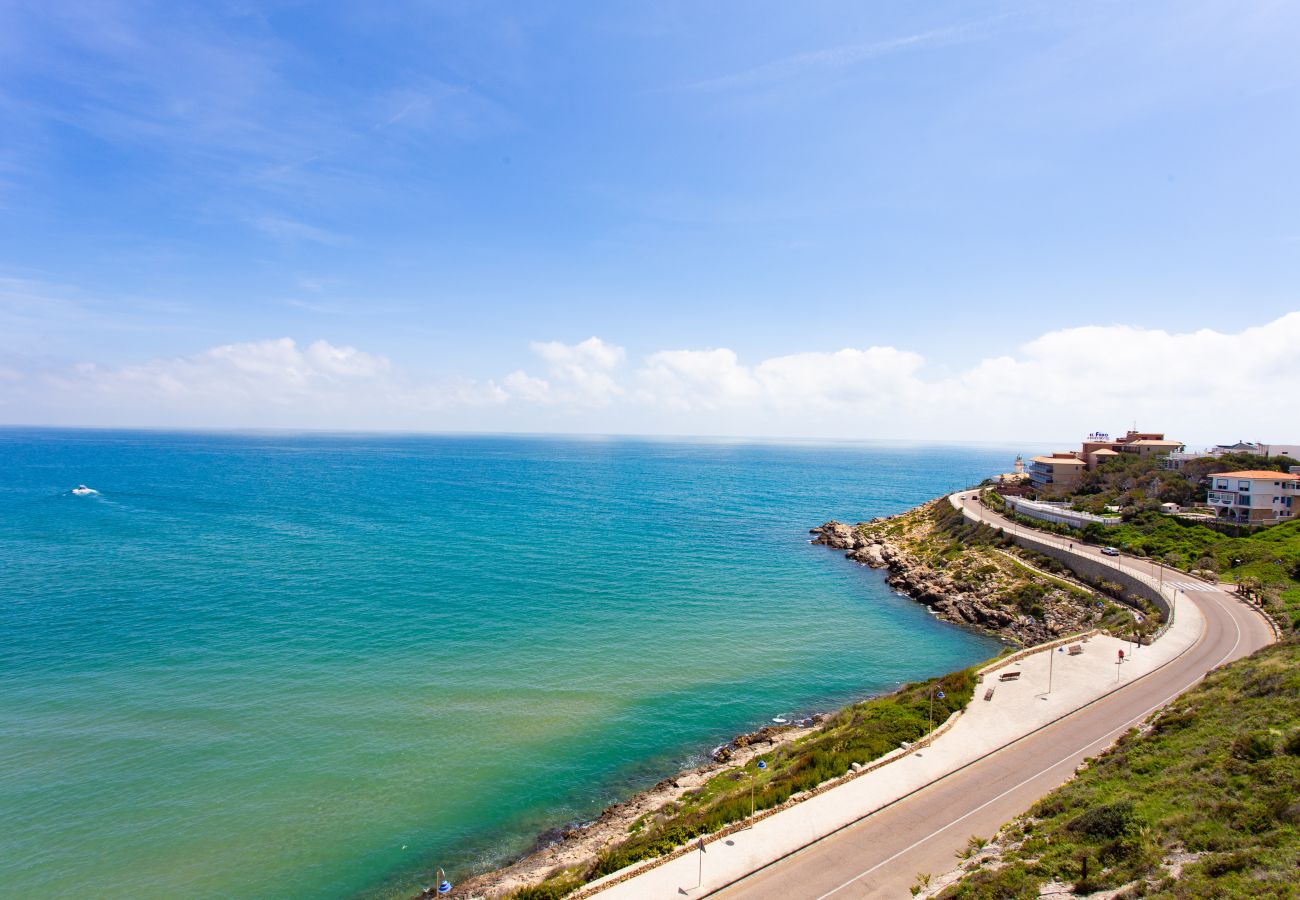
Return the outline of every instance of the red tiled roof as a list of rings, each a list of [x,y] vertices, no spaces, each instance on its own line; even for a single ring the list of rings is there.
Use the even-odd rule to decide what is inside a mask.
[[[1220,478],[1258,479],[1279,480],[1289,480],[1300,479],[1300,475],[1266,470],[1246,470],[1222,473],[1214,473],[1209,477]]]

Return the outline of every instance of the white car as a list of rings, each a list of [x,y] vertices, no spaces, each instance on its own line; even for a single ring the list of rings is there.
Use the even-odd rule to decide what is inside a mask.
[[[1108,556],[1120,556],[1120,551],[1114,547],[1109,546],[1102,548],[1101,553]]]

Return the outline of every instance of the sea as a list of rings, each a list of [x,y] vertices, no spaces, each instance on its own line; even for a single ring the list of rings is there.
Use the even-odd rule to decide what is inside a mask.
[[[671,439],[43,430],[0,429],[0,896],[53,898],[407,898],[442,871],[453,881],[529,850],[540,833],[595,819],[603,807],[701,760],[713,746],[779,718],[793,719],[981,661],[999,650],[997,640],[942,622],[886,585],[881,574],[809,542],[808,529],[833,518],[852,522],[890,514],[1008,468],[1016,451],[998,447]]]

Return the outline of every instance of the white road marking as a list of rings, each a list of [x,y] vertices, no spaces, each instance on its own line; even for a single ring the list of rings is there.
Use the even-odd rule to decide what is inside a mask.
[[[816,900],[824,900],[865,877],[880,868],[908,853],[940,834],[1068,761],[1080,753],[1084,752],[1117,734],[1127,730],[1189,689],[1205,676],[1201,675],[1160,702],[1125,723],[1047,767],[936,830],[886,859],[865,870],[827,893],[819,896]],[[1226,655],[1212,668],[1216,668],[1231,659],[1241,642],[1243,635],[1236,618],[1228,607],[1228,613],[1236,631],[1236,640]]]

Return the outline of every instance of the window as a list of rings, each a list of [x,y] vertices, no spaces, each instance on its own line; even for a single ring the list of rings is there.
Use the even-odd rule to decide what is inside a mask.
[[[1238,491],[1249,491],[1251,482],[1247,480],[1238,480]]]

